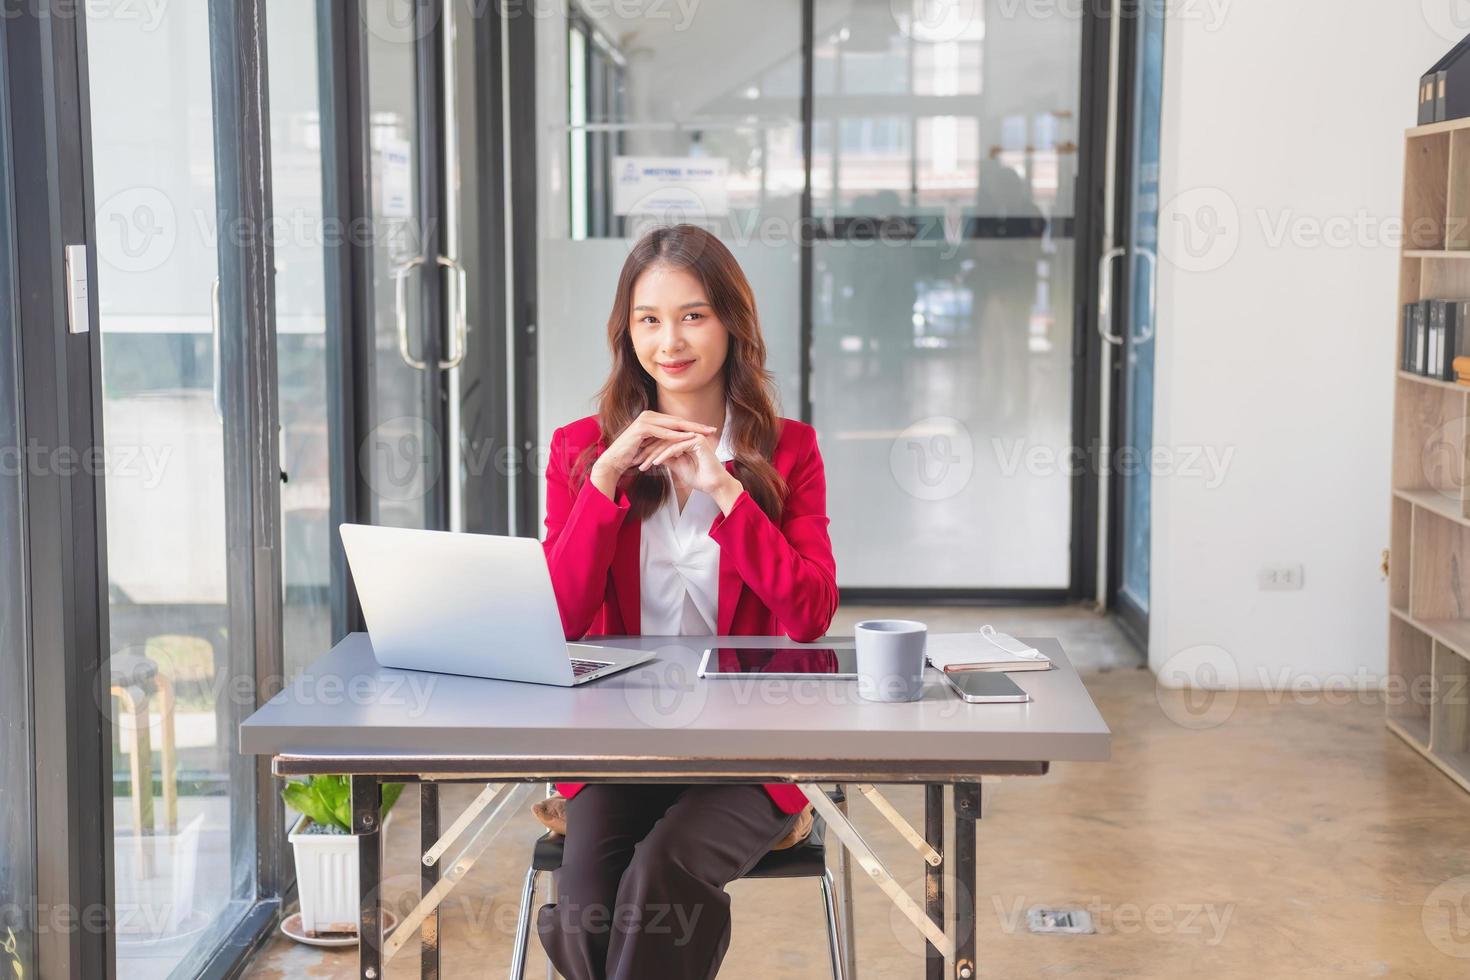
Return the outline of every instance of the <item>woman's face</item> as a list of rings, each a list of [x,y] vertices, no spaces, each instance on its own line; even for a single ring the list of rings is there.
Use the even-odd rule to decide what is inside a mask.
[[[634,350],[640,363],[662,389],[681,392],[694,392],[719,379],[728,349],[728,332],[717,317],[698,278],[686,269],[657,264],[645,270],[635,282],[632,292],[630,334]]]

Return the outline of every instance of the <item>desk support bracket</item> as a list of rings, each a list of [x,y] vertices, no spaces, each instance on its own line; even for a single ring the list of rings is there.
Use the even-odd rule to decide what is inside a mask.
[[[929,866],[936,868],[942,865],[942,856],[924,838],[892,805],[872,784],[857,784],[856,787],[889,822],[909,844],[917,850]]]
[[[956,945],[946,934],[941,924],[933,922],[923,909],[901,887],[851,823],[816,783],[799,783],[799,787],[825,822],[869,878],[873,880],[928,941],[947,958],[953,959]]]
[[[508,784],[489,784],[482,791],[428,850],[423,853],[422,862],[425,867],[433,866],[498,794],[502,793],[509,788]]]
[[[525,804],[537,786],[527,783],[514,783],[487,788],[486,793],[493,789],[493,803],[487,798],[476,812],[489,808],[489,813],[474,831],[437,882],[420,900],[383,944],[383,963],[389,961],[402,947],[408,939],[469,872],[478,858],[511,819],[522,815]],[[423,858],[426,865],[432,863],[427,852]],[[459,835],[452,830],[447,839]]]

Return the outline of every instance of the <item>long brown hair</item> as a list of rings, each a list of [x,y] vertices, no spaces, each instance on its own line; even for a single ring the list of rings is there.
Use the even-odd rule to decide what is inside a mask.
[[[731,252],[716,236],[697,226],[683,224],[652,229],[635,244],[622,267],[607,328],[613,367],[597,396],[602,445],[609,445],[642,411],[657,408],[657,384],[638,361],[630,335],[632,292],[640,275],[656,263],[687,270],[699,280],[718,319],[728,331],[729,341],[723,372],[727,400],[730,405],[730,438],[734,453],[733,471],[753,500],[774,521],[779,521],[787,484],[769,461],[780,436],[782,423],[775,406],[777,386],[773,375],[765,366],[766,351],[751,286]],[[632,509],[645,520],[662,505],[669,489],[662,472],[635,473],[627,489]],[[577,494],[599,452],[595,445],[586,448],[571,467],[573,495]]]

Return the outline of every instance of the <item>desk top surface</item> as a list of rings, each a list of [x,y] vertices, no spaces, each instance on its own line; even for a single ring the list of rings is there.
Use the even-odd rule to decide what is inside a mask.
[[[956,697],[931,667],[922,700],[905,703],[872,703],[858,698],[855,681],[814,678],[699,679],[696,673],[701,653],[710,646],[738,647],[851,645],[852,637],[830,637],[805,645],[783,637],[599,637],[586,642],[657,652],[653,661],[577,687],[568,688],[390,668],[378,665],[366,633],[351,633],[240,725],[242,753],[341,758],[487,757],[660,759],[829,761],[834,760],[965,762],[1103,761],[1110,757],[1110,731],[1057,640],[1044,637],[1026,640],[1053,660],[1055,669],[1009,674],[1034,699],[1025,703],[968,704]]]

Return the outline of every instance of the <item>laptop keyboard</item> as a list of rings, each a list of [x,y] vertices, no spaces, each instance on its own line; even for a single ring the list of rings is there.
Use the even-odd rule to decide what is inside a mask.
[[[571,663],[573,671],[575,677],[579,677],[591,672],[610,665],[612,661],[592,660],[575,658],[571,658]]]

